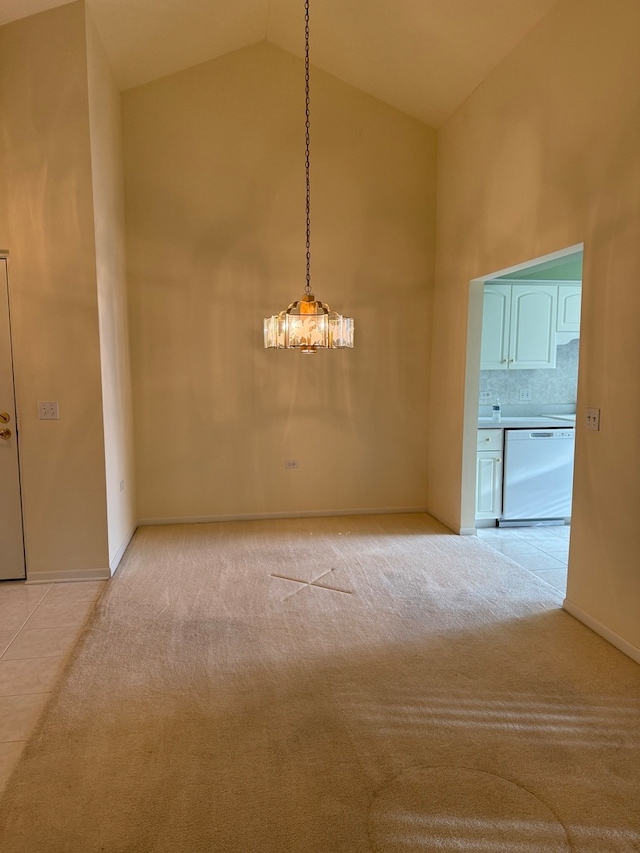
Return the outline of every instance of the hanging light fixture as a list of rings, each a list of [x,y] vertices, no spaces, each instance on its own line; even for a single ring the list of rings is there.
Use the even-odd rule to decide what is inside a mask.
[[[305,163],[306,189],[306,287],[301,299],[290,304],[286,310],[264,320],[264,348],[285,348],[298,349],[304,353],[315,353],[319,349],[340,349],[353,347],[354,323],[352,318],[342,316],[331,310],[328,305],[315,299],[311,286],[310,261],[310,131],[309,62],[309,0],[305,0]]]

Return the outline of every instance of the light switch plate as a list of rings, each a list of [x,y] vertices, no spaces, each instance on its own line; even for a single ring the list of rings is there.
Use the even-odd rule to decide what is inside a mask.
[[[59,406],[58,401],[38,401],[38,418],[42,420],[54,420],[59,419]]]
[[[600,408],[586,408],[586,427],[588,430],[599,431],[600,427]]]

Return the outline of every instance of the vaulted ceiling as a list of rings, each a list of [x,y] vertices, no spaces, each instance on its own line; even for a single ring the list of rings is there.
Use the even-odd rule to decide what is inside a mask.
[[[558,0],[310,0],[311,63],[431,126],[439,127],[502,59],[507,56]],[[264,40],[302,57],[304,46],[304,0],[86,0],[121,88],[127,89]],[[0,24],[64,4],[70,0],[0,0]]]

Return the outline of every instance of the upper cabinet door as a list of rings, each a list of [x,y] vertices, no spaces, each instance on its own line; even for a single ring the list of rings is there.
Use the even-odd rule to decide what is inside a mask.
[[[481,370],[506,370],[508,366],[510,323],[512,286],[507,284],[486,284],[484,290],[481,353]]]
[[[537,284],[535,286],[523,285],[513,285],[512,289],[509,357],[509,369],[556,368],[556,328],[558,285],[549,286]]]
[[[481,356],[481,370],[556,368],[556,327],[558,296],[558,286],[554,284],[547,285],[503,284],[486,284],[484,290]]]
[[[559,285],[557,328],[557,332],[579,332],[580,328],[581,294],[581,284]]]

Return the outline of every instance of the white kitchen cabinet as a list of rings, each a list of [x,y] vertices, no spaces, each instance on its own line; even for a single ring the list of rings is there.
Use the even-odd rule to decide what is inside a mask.
[[[580,328],[581,296],[581,284],[564,284],[558,286],[557,332],[579,332]]]
[[[481,362],[480,366],[482,370],[506,370],[508,365],[512,284],[487,284],[484,289],[481,349]]]
[[[476,519],[496,519],[500,517],[502,512],[502,487],[503,433],[502,429],[479,429],[478,434],[478,444],[476,482]]]
[[[499,284],[486,284],[484,289],[481,357],[481,369],[488,370],[553,368],[556,364],[556,329],[558,302],[558,285]]]

